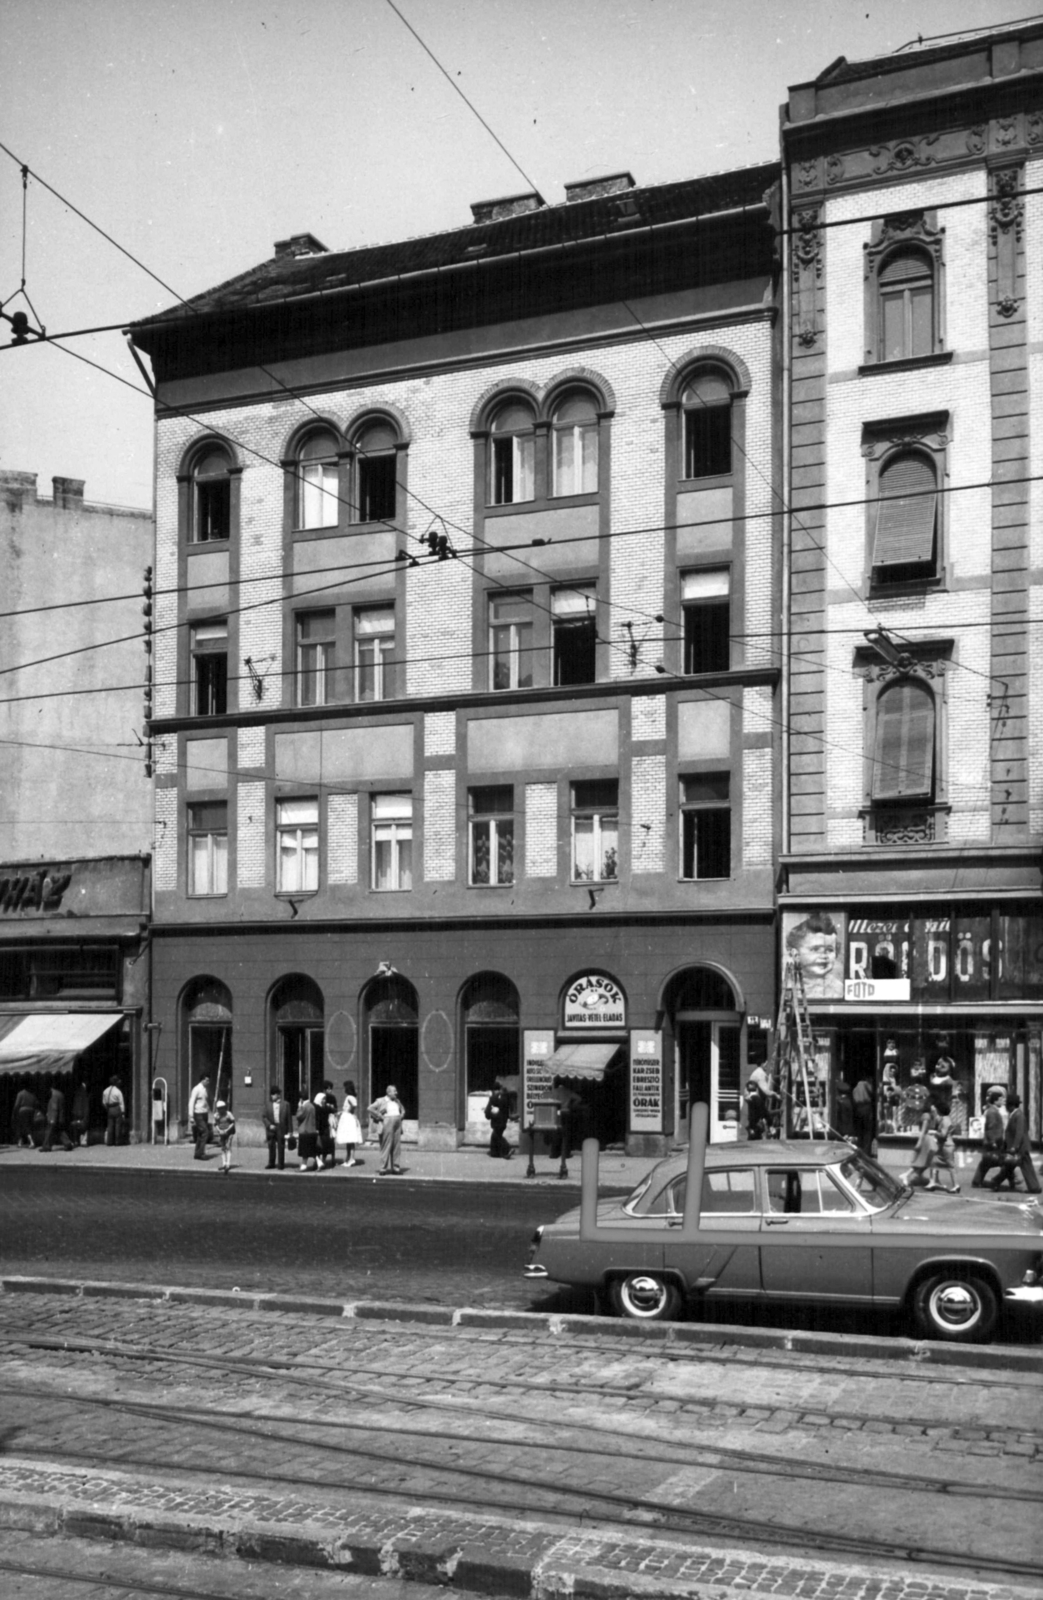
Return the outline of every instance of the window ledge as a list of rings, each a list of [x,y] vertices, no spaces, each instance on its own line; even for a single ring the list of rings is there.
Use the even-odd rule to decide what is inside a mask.
[[[732,487],[734,483],[735,475],[734,469],[727,473],[710,474],[694,478],[678,478],[678,490],[684,492],[695,490]]]
[[[921,356],[910,357],[891,361],[880,361],[861,364],[857,369],[860,376],[867,376],[879,373],[898,373],[946,365],[953,361],[953,351],[947,350]]]
[[[226,547],[230,545],[231,539],[229,535],[204,540],[192,539],[186,540],[186,549],[189,554],[206,550],[215,545]]]
[[[311,889],[289,890],[281,889],[274,891],[274,897],[283,900],[298,900],[306,898],[316,897],[321,892],[317,889]]]
[[[936,576],[905,580],[891,584],[870,580],[869,589],[869,599],[880,602],[917,595],[936,594],[949,592],[945,574],[941,574]]]

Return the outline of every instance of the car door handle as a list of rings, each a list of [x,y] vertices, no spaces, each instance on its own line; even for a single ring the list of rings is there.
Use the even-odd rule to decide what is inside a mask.
[[[781,1226],[788,1225],[789,1218],[784,1216],[770,1216],[765,1219],[767,1226]]]

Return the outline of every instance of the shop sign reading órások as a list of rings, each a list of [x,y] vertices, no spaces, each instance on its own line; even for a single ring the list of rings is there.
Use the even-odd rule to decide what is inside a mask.
[[[570,986],[564,999],[563,1027],[567,1030],[581,1029],[601,1031],[623,1029],[626,1025],[626,1002],[621,990],[610,978],[600,974],[587,974],[576,979]]]

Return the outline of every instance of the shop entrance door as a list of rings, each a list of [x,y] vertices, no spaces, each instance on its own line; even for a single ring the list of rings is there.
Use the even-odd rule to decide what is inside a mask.
[[[278,1081],[293,1112],[302,1099],[311,1097],[321,1089],[324,1079],[324,1028],[302,1024],[283,1024],[277,1028],[277,1041]]]
[[[415,1025],[399,1023],[372,1023],[370,1027],[370,1058],[372,1097],[376,1099],[383,1095],[386,1087],[392,1083],[396,1088],[404,1107],[405,1122],[415,1122],[418,1116],[418,1030]]]
[[[741,1091],[740,1079],[741,1027],[734,1017],[718,1017],[678,1012],[674,1019],[675,1047],[675,1126],[679,1141],[687,1140],[689,1132],[690,1106],[700,1101],[708,1103],[710,1110],[709,1138],[713,1143],[737,1138]]]
[[[195,1085],[205,1076],[209,1077],[211,1088],[210,1100],[212,1106],[218,1098],[226,1100],[231,1106],[232,1096],[232,1031],[230,1025],[218,1023],[191,1023],[189,1029],[190,1085]]]

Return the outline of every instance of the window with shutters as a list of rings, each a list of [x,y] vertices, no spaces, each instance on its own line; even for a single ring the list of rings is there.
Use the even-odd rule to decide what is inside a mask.
[[[859,670],[866,683],[865,801],[862,810],[867,844],[893,846],[930,844],[944,840],[949,809],[945,775],[943,724],[946,663],[951,654],[952,642],[910,643],[907,651],[901,647],[897,663],[884,662],[875,651],[858,651]]]
[[[933,363],[949,359],[945,349],[943,316],[944,230],[938,227],[933,213],[910,211],[874,221],[871,238],[865,247],[865,359],[867,367],[898,363]]]
[[[864,425],[863,452],[867,461],[866,488],[866,514],[867,564],[871,592],[913,591],[943,584],[945,573],[945,483],[948,414],[936,413],[925,416]]]

